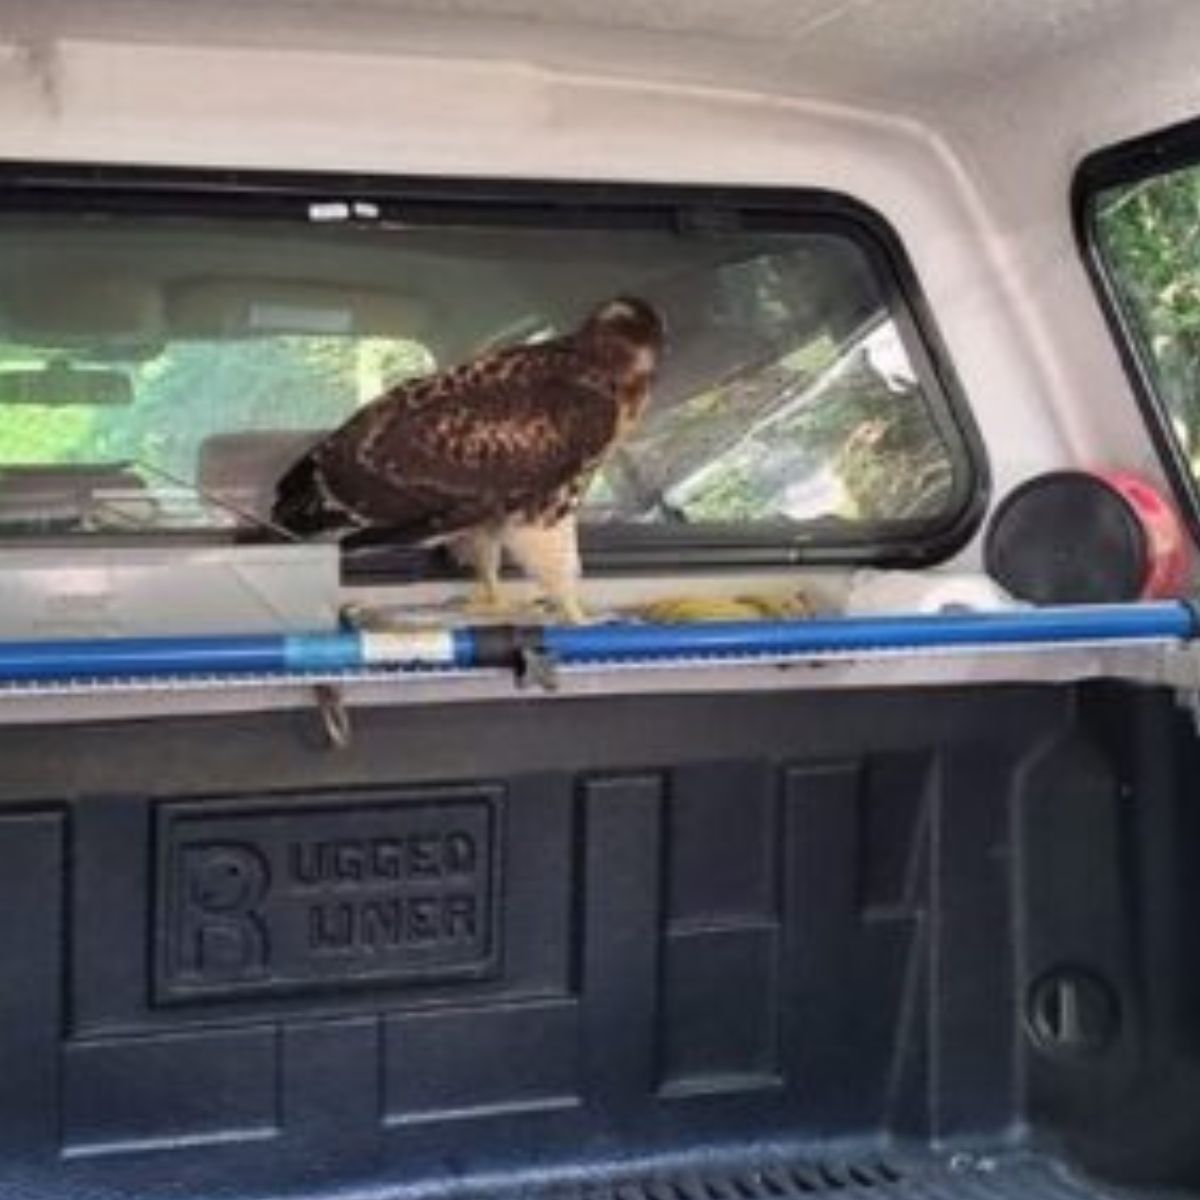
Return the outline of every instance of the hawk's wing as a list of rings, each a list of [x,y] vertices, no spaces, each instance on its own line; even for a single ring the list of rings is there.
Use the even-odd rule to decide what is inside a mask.
[[[566,343],[550,343],[501,351],[438,376],[399,387],[366,408],[314,449],[313,458],[332,501],[373,525],[384,525],[415,540],[458,531],[510,514],[547,515],[585,482],[618,435],[618,403],[614,384]]]

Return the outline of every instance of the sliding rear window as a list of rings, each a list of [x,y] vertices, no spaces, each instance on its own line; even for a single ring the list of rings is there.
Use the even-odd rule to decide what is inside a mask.
[[[1100,152],[1084,163],[1076,180],[1077,218],[1087,257],[1159,445],[1171,470],[1178,493],[1189,500],[1193,521],[1200,515],[1200,247],[1200,124],[1190,124]]]
[[[954,548],[969,533],[983,486],[971,432],[899,248],[882,222],[846,202],[820,195],[415,184],[277,178],[15,170],[0,182],[0,538],[270,538],[264,525],[276,479],[299,452],[385,389],[499,346],[568,332],[597,301],[637,293],[663,310],[671,344],[646,418],[594,485],[584,508],[585,548],[595,565],[844,560],[929,560]]]

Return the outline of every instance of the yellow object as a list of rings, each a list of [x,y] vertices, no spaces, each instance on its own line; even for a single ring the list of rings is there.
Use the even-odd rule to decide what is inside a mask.
[[[715,621],[777,620],[811,617],[814,610],[803,595],[750,595],[729,597],[709,596],[693,596],[660,598],[641,607],[637,613],[644,619],[655,623],[668,624]]]

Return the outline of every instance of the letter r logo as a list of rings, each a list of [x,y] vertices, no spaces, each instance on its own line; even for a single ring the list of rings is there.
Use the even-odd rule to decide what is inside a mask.
[[[174,974],[206,981],[239,979],[259,973],[269,965],[270,943],[267,927],[259,908],[270,886],[270,871],[265,858],[251,845],[235,843],[208,843],[181,846],[177,881]]]

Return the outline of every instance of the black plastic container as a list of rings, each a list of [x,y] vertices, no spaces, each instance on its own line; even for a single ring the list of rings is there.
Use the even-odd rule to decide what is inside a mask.
[[[1039,475],[1013,490],[996,509],[985,536],[985,563],[988,573],[1014,597],[1036,604],[1114,603],[1179,596],[1185,588],[1190,567],[1188,541],[1182,522],[1168,503],[1145,481],[1123,472],[1099,473],[1068,470]]]

